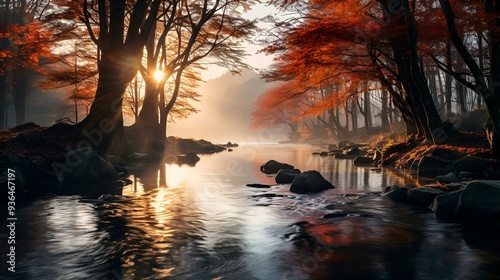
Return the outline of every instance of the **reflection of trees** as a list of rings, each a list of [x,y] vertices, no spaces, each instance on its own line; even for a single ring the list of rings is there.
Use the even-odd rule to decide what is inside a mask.
[[[99,232],[106,232],[108,236],[102,243],[102,248],[106,248],[107,261],[114,269],[107,274],[117,275],[125,279],[161,279],[178,276],[182,279],[209,279],[224,275],[232,275],[234,271],[248,276],[243,259],[245,250],[242,224],[230,218],[220,220],[220,217],[206,210],[215,208],[222,202],[217,195],[211,196],[204,200],[197,199],[200,194],[190,185],[183,186],[173,185],[169,186],[167,177],[169,165],[162,164],[134,172],[136,177],[145,190],[142,195],[130,200],[119,200],[105,205],[100,210],[101,218],[98,222]],[[141,194],[139,189],[137,195]]]

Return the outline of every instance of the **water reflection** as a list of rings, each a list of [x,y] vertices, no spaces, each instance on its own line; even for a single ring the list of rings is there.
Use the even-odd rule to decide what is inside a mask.
[[[147,168],[136,168],[130,178],[135,183],[124,188],[123,195],[115,201],[98,206],[78,202],[75,197],[61,197],[38,201],[19,212],[20,226],[17,237],[23,241],[19,246],[19,273],[12,279],[313,279],[485,279],[500,276],[500,253],[498,241],[498,230],[469,228],[453,223],[438,220],[428,211],[394,203],[376,194],[388,185],[419,184],[400,172],[386,169],[376,170],[366,167],[353,167],[352,161],[311,156],[312,148],[303,146],[267,147],[240,146],[231,153],[223,153],[202,157],[195,167],[165,163]],[[288,192],[289,185],[277,185],[265,190],[245,187],[247,183],[274,184],[274,178],[261,173],[258,166],[271,159],[289,163],[304,171],[314,169],[320,172],[338,188],[314,195],[298,195]],[[303,221],[304,227],[290,226]]]

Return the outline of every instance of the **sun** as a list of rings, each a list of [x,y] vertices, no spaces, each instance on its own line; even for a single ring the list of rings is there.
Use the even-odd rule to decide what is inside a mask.
[[[165,75],[165,73],[164,72],[160,70],[156,70],[153,75],[154,79],[159,83],[160,82],[164,79]]]

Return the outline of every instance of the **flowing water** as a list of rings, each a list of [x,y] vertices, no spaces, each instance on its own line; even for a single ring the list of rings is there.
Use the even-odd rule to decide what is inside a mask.
[[[58,197],[39,200],[17,212],[16,274],[9,273],[5,279],[500,279],[500,233],[487,226],[465,226],[449,221],[438,221],[430,211],[395,203],[379,195],[386,185],[419,184],[412,179],[395,171],[352,166],[352,160],[339,160],[310,155],[314,148],[296,145],[260,145],[256,146],[241,146],[234,151],[205,156],[194,166],[166,164],[158,168],[139,167],[130,178],[135,183],[124,188],[123,196],[102,206],[79,202],[79,197]],[[280,185],[267,189],[257,189],[244,186],[249,183],[273,184],[275,178],[260,173],[259,166],[270,159],[287,162],[302,170],[317,170],[335,185],[335,189],[312,195],[299,195],[288,192],[289,185]]]

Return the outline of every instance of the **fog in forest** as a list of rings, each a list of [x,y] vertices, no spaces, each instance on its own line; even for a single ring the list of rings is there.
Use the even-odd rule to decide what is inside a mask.
[[[257,131],[253,130],[249,127],[251,120],[251,115],[255,108],[255,103],[258,97],[264,93],[271,85],[261,80],[256,72],[249,70],[245,70],[239,75],[234,75],[227,73],[217,78],[209,80],[205,83],[201,84],[199,90],[202,95],[200,101],[193,105],[200,111],[186,119],[176,121],[175,123],[170,123],[167,129],[168,136],[177,136],[185,138],[205,139],[217,143],[235,142],[258,143],[279,142],[277,141],[287,140],[287,133],[290,131],[285,127],[280,127],[272,129],[265,129]]]

